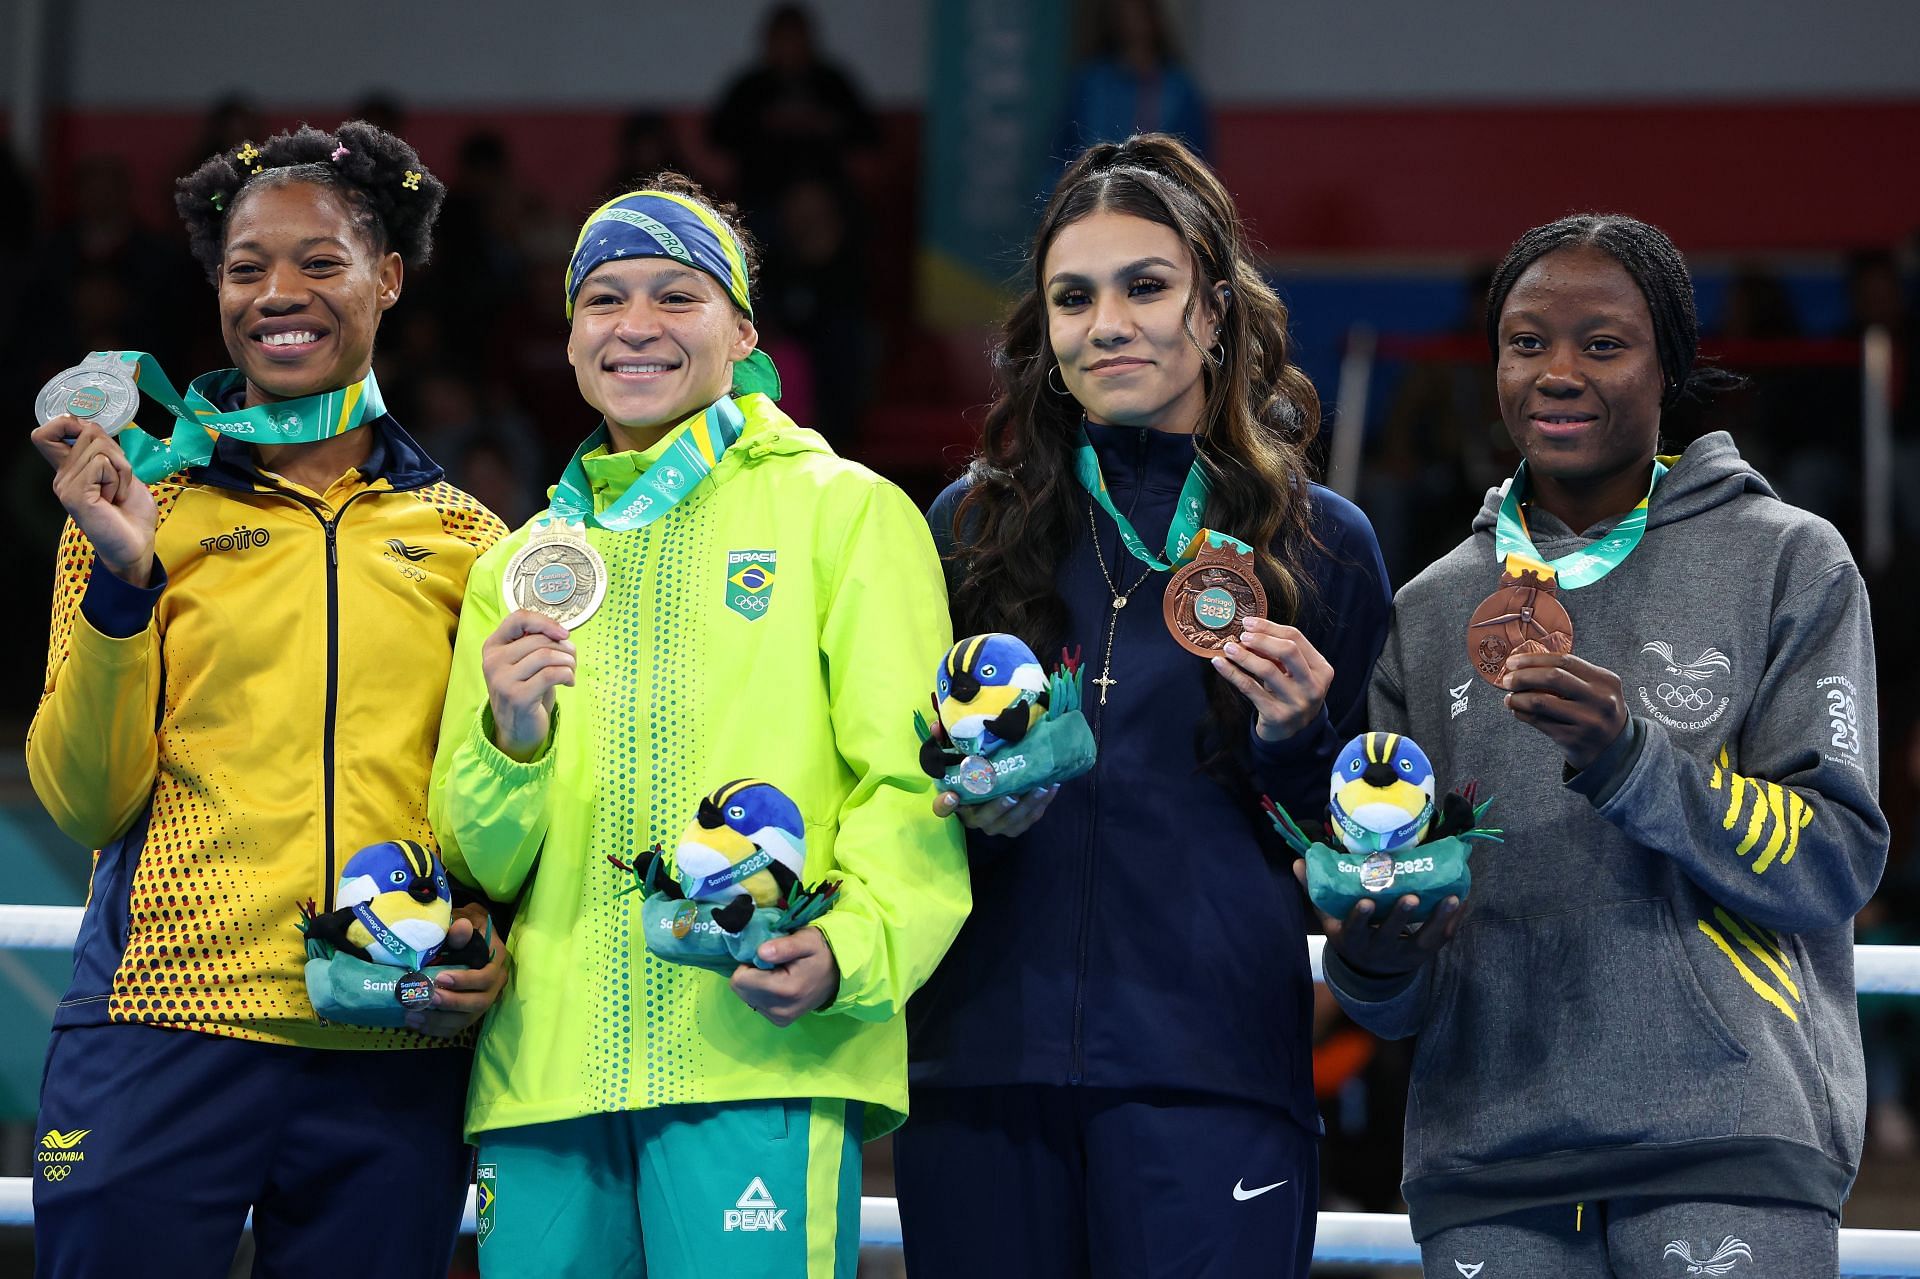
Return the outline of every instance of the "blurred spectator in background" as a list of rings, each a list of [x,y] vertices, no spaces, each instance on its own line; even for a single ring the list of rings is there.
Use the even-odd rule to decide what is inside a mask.
[[[617,139],[614,163],[598,195],[606,198],[644,186],[646,180],[665,170],[696,176],[669,118],[660,110],[641,109],[628,114],[622,121]]]
[[[1459,321],[1448,334],[1423,345],[1409,362],[1380,432],[1367,442],[1359,499],[1372,518],[1393,583],[1402,584],[1427,565],[1435,548],[1448,545],[1457,533],[1458,514],[1511,474],[1519,461],[1498,410],[1485,347],[1485,307],[1492,268],[1481,266],[1466,279]]]
[[[878,143],[878,124],[861,91],[845,71],[822,58],[816,45],[812,17],[802,4],[782,4],[772,8],[766,21],[760,59],[730,82],[708,120],[709,139],[732,163],[730,191],[741,205],[754,235],[774,249],[778,202],[792,184],[808,177],[844,184],[853,155]]]
[[[348,118],[363,120],[391,133],[399,134],[408,124],[407,111],[399,99],[389,92],[375,91],[364,96],[348,113]]]
[[[853,226],[856,212],[846,186],[809,176],[787,187],[776,208],[776,234],[770,239],[764,275],[763,323],[776,335],[790,339],[804,350],[812,381],[815,415],[810,419],[838,450],[857,434],[874,383],[876,339],[867,298],[865,257]]]
[[[229,92],[216,99],[206,113],[198,136],[182,158],[183,163],[175,168],[176,172],[190,172],[208,156],[231,150],[250,140],[264,139],[269,132],[258,108],[247,95],[237,92]]]
[[[1784,499],[1829,519],[1858,547],[1862,531],[1860,517],[1861,466],[1862,380],[1858,363],[1821,369],[1807,379],[1819,387],[1811,393],[1810,418],[1800,424],[1782,444],[1786,459],[1776,486]],[[1909,338],[1905,298],[1894,252],[1878,248],[1852,253],[1847,259],[1846,280],[1849,314],[1843,336],[1858,341],[1873,329],[1883,329],[1891,335],[1896,361],[1893,383],[1895,421],[1900,418],[1903,375],[1900,356]]]
[[[1138,132],[1165,132],[1177,136],[1202,157],[1212,158],[1210,116],[1197,84],[1180,63],[1174,40],[1158,0],[1096,0],[1093,12],[1092,56],[1075,71],[1065,118],[1052,152],[1057,173],[1085,148],[1097,142],[1120,142]]]
[[[461,270],[434,275],[429,293],[434,307],[449,331],[462,337],[446,346],[448,358],[467,371],[479,372],[488,353],[484,341],[473,341],[468,325],[492,319],[523,290],[528,266],[521,238],[531,199],[518,183],[506,142],[496,131],[480,130],[470,134],[461,142],[436,238],[436,258],[461,263]]]
[[[1782,459],[1817,411],[1821,379],[1790,359],[1769,355],[1764,344],[1795,341],[1804,335],[1792,295],[1777,273],[1763,263],[1749,261],[1738,266],[1730,278],[1718,324],[1708,331],[1707,347],[1750,380],[1746,385],[1725,393],[1697,412],[1694,421],[1700,433],[1724,429],[1734,436],[1744,456],[1765,475],[1783,472]]]

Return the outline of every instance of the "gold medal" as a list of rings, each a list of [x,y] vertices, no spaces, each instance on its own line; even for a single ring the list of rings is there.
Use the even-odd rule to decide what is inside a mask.
[[[602,603],[608,586],[605,562],[585,538],[583,527],[551,519],[542,527],[537,526],[528,541],[509,561],[503,574],[506,605],[511,610],[528,609],[553,619],[570,631],[585,623]]]

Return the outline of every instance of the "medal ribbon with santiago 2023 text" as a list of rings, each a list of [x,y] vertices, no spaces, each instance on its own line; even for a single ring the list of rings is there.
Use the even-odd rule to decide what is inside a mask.
[[[604,512],[595,512],[584,464],[585,456],[608,443],[610,436],[604,421],[576,450],[555,487],[544,522],[585,523],[615,532],[645,527],[663,517],[710,473],[744,430],[744,415],[731,397],[724,396],[709,407],[684,421],[672,431],[660,456]]]
[[[1597,582],[1626,560],[1638,546],[1645,532],[1651,493],[1669,467],[1660,458],[1655,460],[1647,495],[1603,537],[1588,546],[1548,562],[1542,558],[1532,542],[1522,509],[1527,485],[1527,465],[1523,461],[1508,486],[1499,509],[1495,530],[1495,560],[1513,574],[1519,568],[1556,581],[1560,587],[1572,590]]]
[[[1205,542],[1230,544],[1241,553],[1250,553],[1251,547],[1233,536],[1200,527],[1209,489],[1199,461],[1195,460],[1182,486],[1165,545],[1166,562],[1156,557],[1128,520],[1111,501],[1096,453],[1082,428],[1079,433],[1076,455],[1076,477],[1092,499],[1113,519],[1131,556],[1157,570],[1168,571],[1195,555]]]
[[[316,442],[346,433],[387,412],[372,370],[360,381],[337,390],[231,411],[219,409],[217,401],[231,394],[244,378],[238,369],[218,370],[193,379],[183,399],[151,355],[139,351],[97,352],[128,364],[138,388],[169,411],[176,420],[172,436],[164,442],[142,430],[122,431],[116,438],[138,478],[148,484],[211,460],[214,440],[202,427],[249,443],[273,445]]]

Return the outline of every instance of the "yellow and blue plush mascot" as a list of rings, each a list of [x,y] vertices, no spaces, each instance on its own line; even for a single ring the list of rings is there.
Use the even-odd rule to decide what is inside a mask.
[[[1410,738],[1400,734],[1373,732],[1354,738],[1335,761],[1331,778],[1330,817],[1342,843],[1355,855],[1394,851],[1424,840],[1434,816],[1436,788],[1434,770],[1423,750]]]
[[[695,964],[729,975],[743,962],[768,967],[757,955],[758,947],[772,937],[786,935],[812,923],[833,904],[840,884],[824,883],[810,889],[802,885],[806,856],[805,820],[797,805],[773,783],[749,777],[728,782],[700,800],[694,817],[669,860],[657,846],[631,866],[610,857],[615,868],[634,876],[619,892],[643,891],[643,932],[649,952],[666,961]]]
[[[385,1026],[403,1025],[405,1011],[431,998],[430,980],[424,972],[430,965],[483,967],[489,958],[490,938],[476,933],[462,949],[450,952],[445,943],[452,915],[451,885],[438,855],[414,840],[390,840],[363,847],[348,859],[335,885],[335,910],[320,912],[308,901],[299,923],[307,942],[306,978],[310,997],[322,1018],[355,1024]]]
[[[1028,645],[1012,634],[988,633],[962,639],[948,651],[935,673],[934,722],[915,712],[915,727],[921,741],[921,768],[965,804],[983,803],[999,796],[1032,789],[1080,775],[1093,765],[1095,746],[1081,710],[1082,673],[1077,659],[1067,658],[1050,677]]]
[[[1447,795],[1436,805],[1437,784],[1433,768],[1423,749],[1404,735],[1374,731],[1352,739],[1336,757],[1330,779],[1330,795],[1323,838],[1311,838],[1278,804],[1262,799],[1271,819],[1288,846],[1307,863],[1309,894],[1318,910],[1343,921],[1361,899],[1372,899],[1382,911],[1409,894],[1419,899],[1408,919],[1424,921],[1449,895],[1465,899],[1472,884],[1468,858],[1474,843],[1501,842],[1501,831],[1479,825],[1492,801],[1476,804],[1473,784]]]

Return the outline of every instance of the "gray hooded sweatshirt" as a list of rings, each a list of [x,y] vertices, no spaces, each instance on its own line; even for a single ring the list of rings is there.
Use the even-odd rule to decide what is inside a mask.
[[[1560,596],[1574,622],[1574,653],[1620,675],[1631,721],[1619,741],[1587,770],[1572,774],[1556,744],[1503,709],[1501,692],[1474,674],[1464,639],[1471,613],[1499,581],[1492,534],[1503,490],[1490,491],[1469,538],[1400,591],[1370,694],[1372,727],[1408,734],[1428,752],[1443,789],[1478,780],[1507,842],[1476,847],[1468,917],[1456,938],[1412,978],[1362,977],[1328,951],[1328,984],[1355,1021],[1389,1039],[1419,1034],[1407,1110],[1403,1190],[1417,1236],[1519,1210],[1630,1194],[1695,1199],[1760,1196],[1837,1210],[1851,1187],[1862,1145],[1865,1089],[1855,996],[1851,920],[1879,883],[1890,835],[1877,801],[1876,688],[1866,589],[1842,539],[1828,523],[1780,501],[1723,432],[1696,441],[1654,490],[1643,543],[1604,579]],[[1535,506],[1530,530],[1544,558],[1565,556],[1608,530],[1574,533]]]

